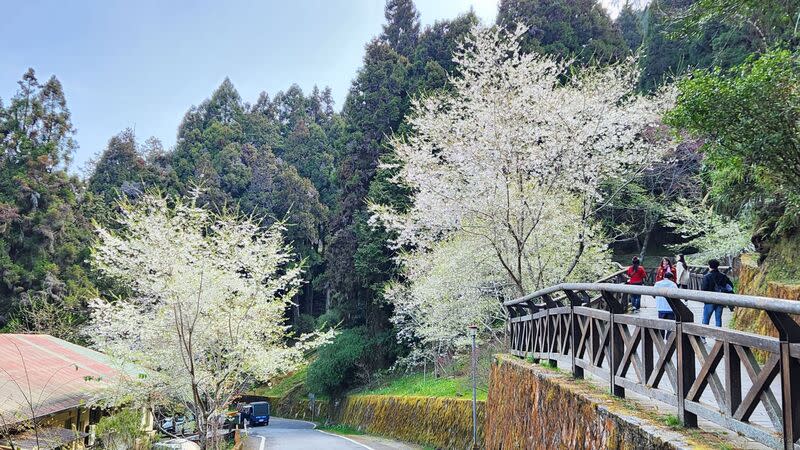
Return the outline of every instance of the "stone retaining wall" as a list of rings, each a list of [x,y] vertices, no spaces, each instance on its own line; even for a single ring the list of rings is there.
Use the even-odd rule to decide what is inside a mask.
[[[448,398],[387,396],[352,396],[345,400],[339,418],[339,422],[362,430],[366,432],[444,449],[465,449],[471,447],[473,428],[471,400]],[[483,402],[478,402],[478,442],[483,442],[482,429],[485,406]]]
[[[470,399],[372,395],[355,395],[334,403],[326,400],[315,400],[313,420],[350,426],[364,432],[442,449],[468,449],[472,442],[472,403]],[[312,416],[308,400],[270,398],[273,414],[277,416],[305,420],[312,420]],[[483,431],[485,404],[481,400],[478,404],[478,443],[483,442]]]
[[[738,281],[738,293],[749,295],[763,296],[793,300],[800,300],[800,285],[782,283],[768,280],[769,267],[766,263],[763,268],[757,265],[758,255],[742,255]],[[744,308],[736,308],[733,318],[733,328],[753,333],[766,335],[778,338],[777,330],[764,311]]]
[[[485,433],[485,443],[487,449],[671,449],[685,446],[676,445],[645,420],[615,410],[615,400],[592,394],[593,389],[586,386],[588,382],[574,380],[568,375],[541,368],[511,356],[499,355],[492,368],[486,412]]]

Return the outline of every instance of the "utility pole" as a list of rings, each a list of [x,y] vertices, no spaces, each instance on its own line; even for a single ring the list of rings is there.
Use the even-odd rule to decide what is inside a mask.
[[[311,421],[314,422],[315,410],[315,395],[314,393],[310,393],[308,394],[309,400],[309,407],[311,414]]]
[[[477,442],[477,379],[476,374],[477,370],[476,349],[476,344],[477,326],[472,324],[469,328],[469,332],[472,338],[471,359],[472,392],[472,402],[473,424],[473,436],[472,449],[478,449]]]

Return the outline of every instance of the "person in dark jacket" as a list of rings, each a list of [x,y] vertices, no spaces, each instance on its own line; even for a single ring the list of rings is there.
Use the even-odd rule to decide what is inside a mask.
[[[719,271],[720,264],[718,260],[713,259],[708,262],[709,272],[704,275],[701,286],[702,291],[726,293],[733,293],[733,284],[727,276]],[[703,324],[708,326],[712,313],[715,317],[715,325],[721,328],[722,324],[721,320],[723,307],[724,306],[711,303],[705,303],[703,310]]]

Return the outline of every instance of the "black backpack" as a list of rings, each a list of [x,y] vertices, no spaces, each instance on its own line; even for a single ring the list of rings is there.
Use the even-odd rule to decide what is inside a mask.
[[[723,274],[719,273],[714,275],[714,288],[715,292],[724,293],[734,293],[733,287],[728,278]]]

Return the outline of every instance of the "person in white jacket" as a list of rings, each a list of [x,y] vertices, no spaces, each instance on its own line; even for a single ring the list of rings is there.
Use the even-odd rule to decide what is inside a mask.
[[[677,257],[676,268],[676,277],[675,282],[679,288],[686,289],[689,287],[690,279],[690,271],[687,263],[683,254],[679,254]]]

